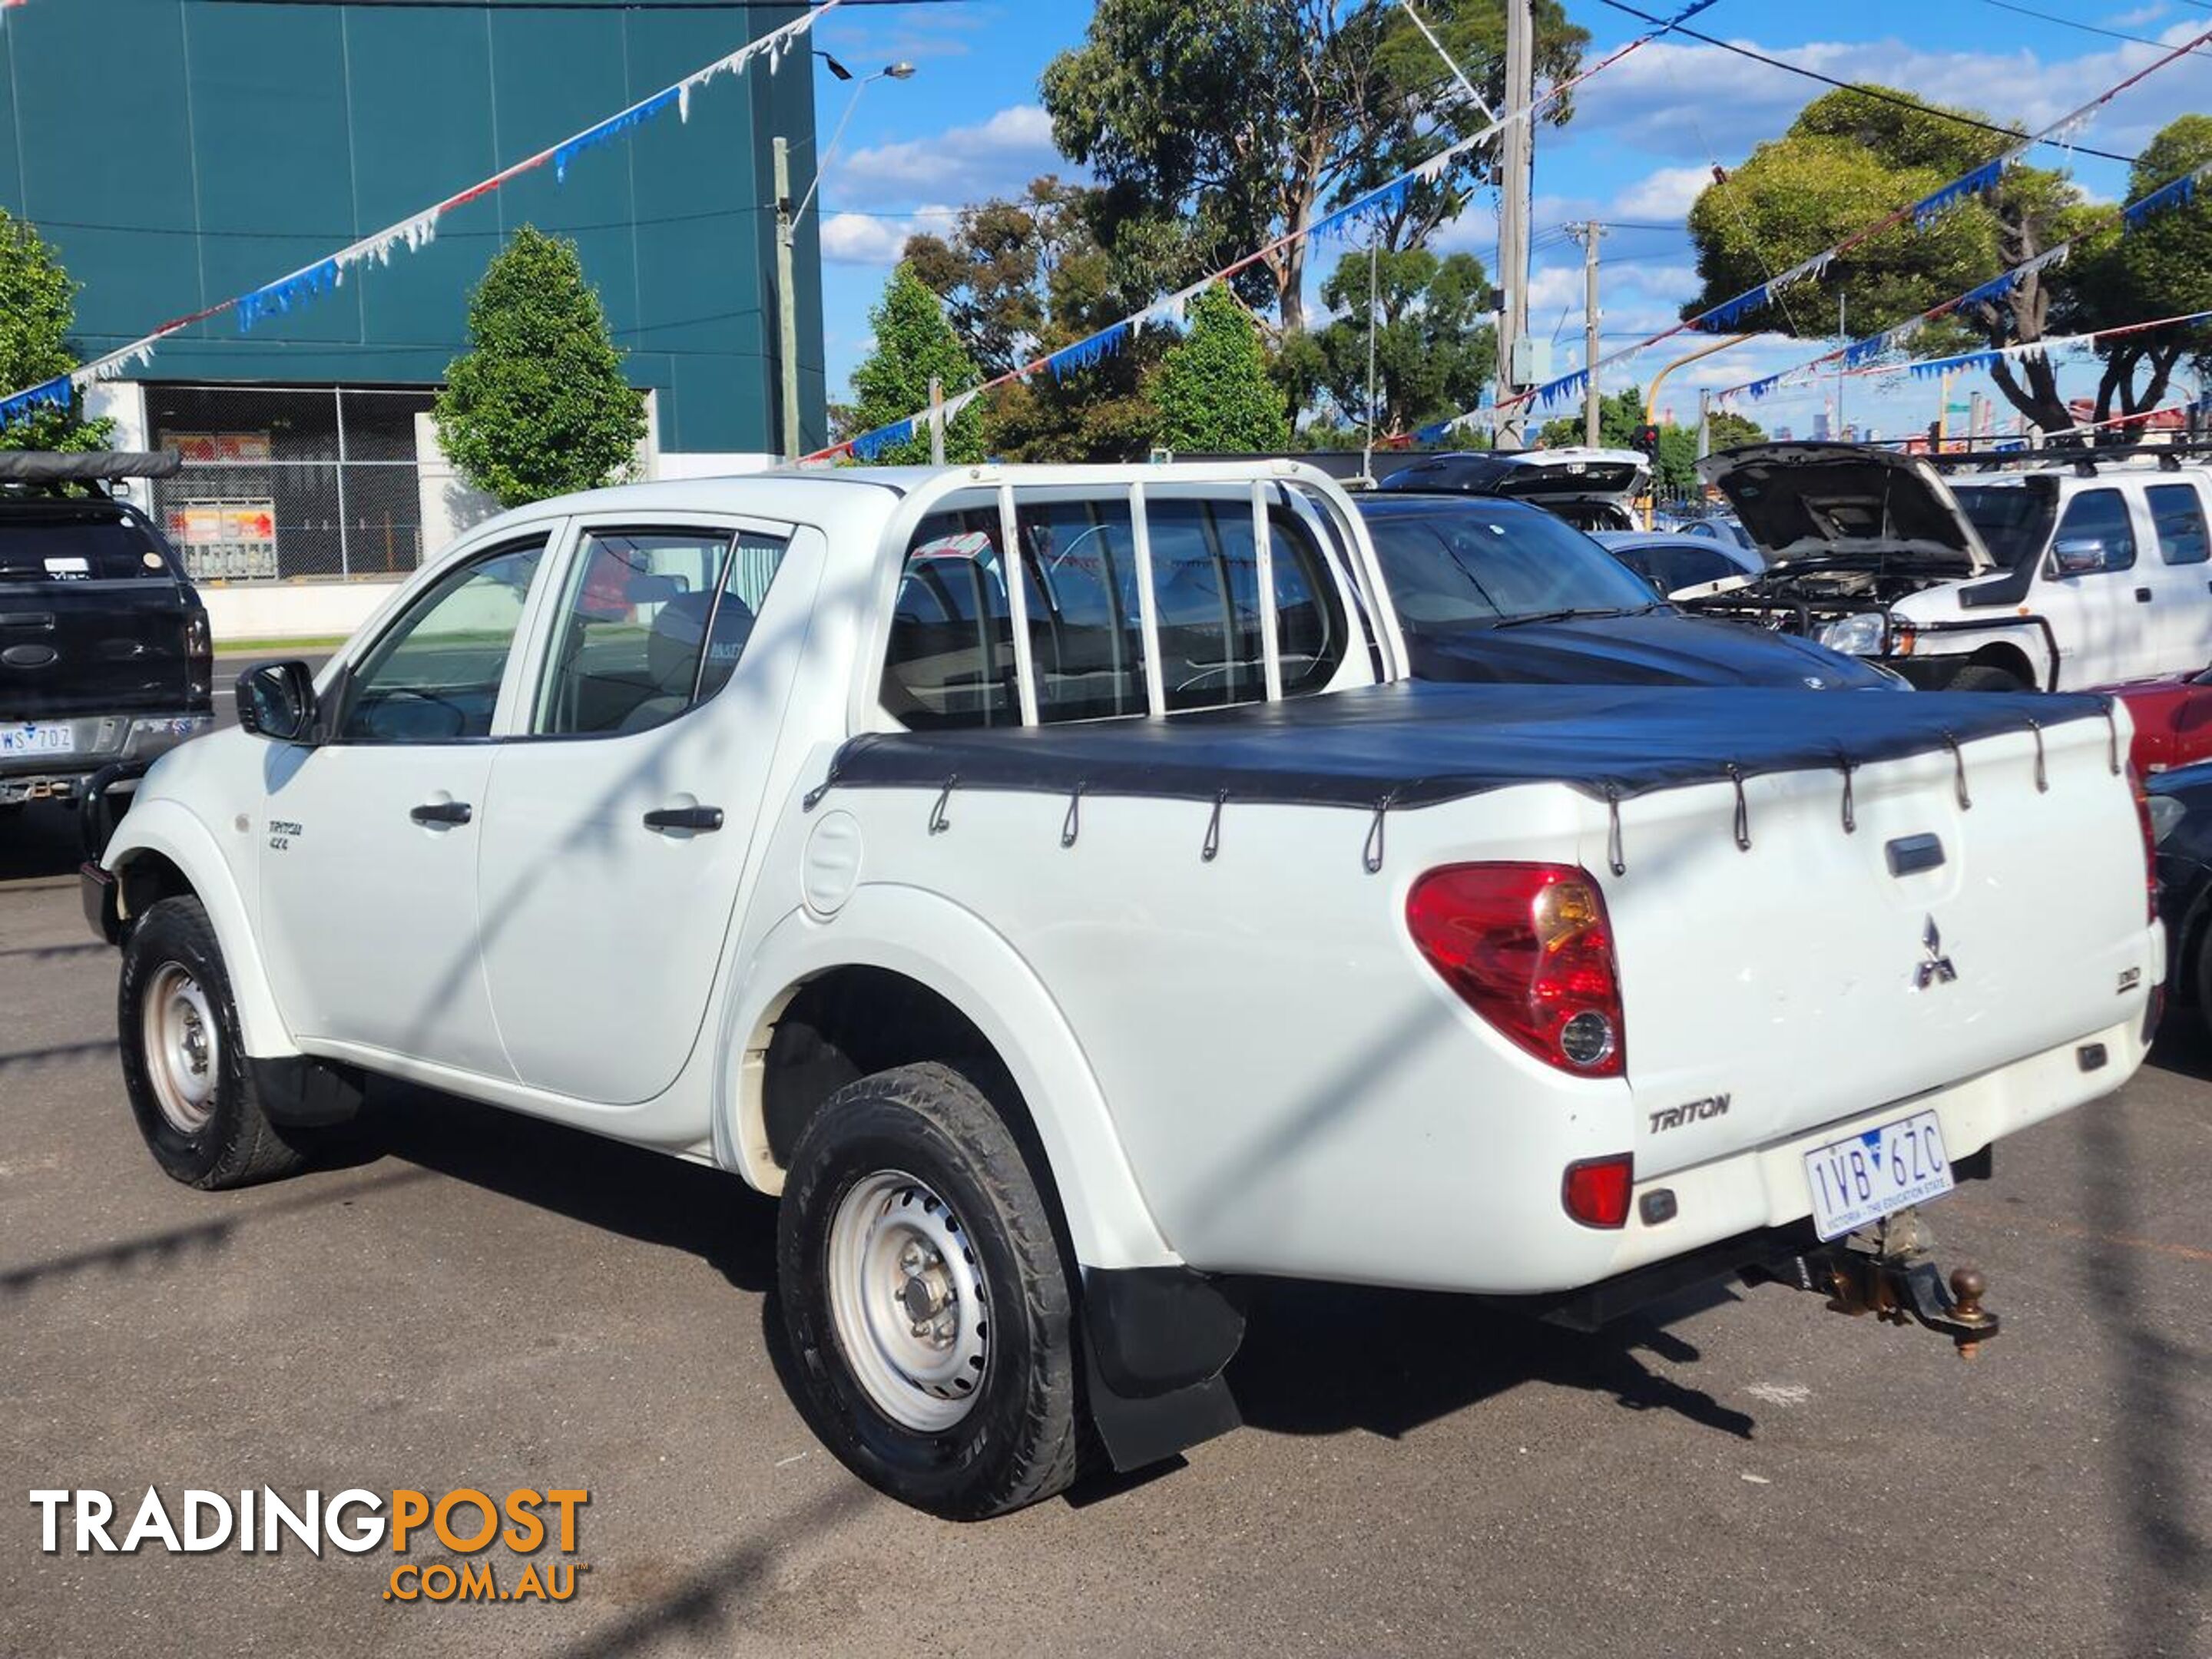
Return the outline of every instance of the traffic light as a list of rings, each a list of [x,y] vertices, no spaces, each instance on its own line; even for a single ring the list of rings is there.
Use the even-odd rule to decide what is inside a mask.
[[[1635,431],[1632,441],[1635,448],[1648,457],[1656,458],[1660,445],[1660,428],[1657,425],[1647,422],[1639,425]]]

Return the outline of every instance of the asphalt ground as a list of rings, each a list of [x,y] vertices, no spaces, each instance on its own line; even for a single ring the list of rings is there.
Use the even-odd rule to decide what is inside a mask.
[[[936,1522],[874,1495],[818,1447],[790,1404],[776,1366],[772,1206],[726,1176],[410,1088],[382,1088],[330,1168],[247,1192],[205,1195],[162,1177],[132,1127],[114,1054],[115,956],[85,936],[67,819],[40,808],[0,842],[0,1650],[11,1654],[1382,1654],[1888,1656],[2212,1655],[2212,1042],[2176,1024],[2149,1067],[2116,1097],[2002,1144],[1996,1178],[1929,1207],[1947,1258],[1984,1267],[2006,1332],[1971,1364],[1929,1333],[1835,1316],[1812,1297],[1774,1288],[1705,1293],[1592,1337],[1559,1332],[1458,1298],[1279,1283],[1263,1287],[1232,1378],[1248,1426],[1142,1480],[1099,1483],[997,1522]],[[391,1553],[43,1554],[29,1488],[103,1489],[128,1516],[146,1487],[276,1490],[586,1488],[565,1604],[388,1601]],[[457,1562],[425,1532],[404,1559]],[[522,1559],[491,1550],[504,1587]]]

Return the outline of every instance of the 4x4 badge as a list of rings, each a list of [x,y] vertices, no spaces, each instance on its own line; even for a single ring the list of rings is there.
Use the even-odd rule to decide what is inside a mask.
[[[1917,965],[1914,981],[1915,990],[1924,990],[1933,985],[1952,983],[1957,977],[1957,972],[1949,957],[1943,952],[1940,931],[1929,914],[1925,923],[1923,943],[1927,958]]]

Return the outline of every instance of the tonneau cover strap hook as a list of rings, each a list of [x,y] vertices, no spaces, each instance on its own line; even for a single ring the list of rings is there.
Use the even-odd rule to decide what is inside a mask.
[[[1225,788],[1217,792],[1201,851],[1202,861],[1213,861],[1218,854],[1222,811],[1230,793]]]
[[[1748,823],[1747,805],[1744,787],[1744,777],[1741,766],[1732,761],[1727,767],[1727,773],[1735,787],[1735,796],[1734,834],[1739,851],[1749,851],[1753,844]]]
[[[2111,773],[2115,776],[2121,775],[2122,769],[2118,738],[2116,713],[2113,700],[2108,697],[2101,701],[2108,727],[2108,757]]]
[[[1378,873],[1382,869],[1384,853],[1384,825],[1386,814],[1395,803],[1395,791],[1391,791],[1382,797],[1376,804],[1363,854],[1364,866],[1368,874]]]
[[[945,832],[950,826],[946,811],[949,796],[958,782],[958,774],[953,773],[948,776],[933,808],[927,825],[928,833],[933,836]]]
[[[839,781],[839,769],[836,760],[833,758],[831,764],[823,781],[803,797],[802,810],[810,813]]]
[[[1972,803],[1969,792],[1962,751],[1959,740],[1954,734],[1948,732],[1943,734],[1943,739],[1954,758],[1956,796],[1960,810],[1971,810]]]
[[[1060,845],[1063,849],[1071,848],[1075,845],[1079,830],[1079,811],[1080,800],[1087,784],[1079,781],[1073,787],[1060,836]]]
[[[1846,757],[1841,763],[1844,781],[1841,811],[1843,829],[1846,834],[1855,834],[1856,827],[1855,813],[1854,776],[1856,763]]]
[[[2027,720],[2036,746],[2035,785],[2039,793],[2048,793],[2049,787],[2042,723],[2030,716]]]
[[[1608,812],[1607,860],[1611,872],[1617,877],[1625,875],[1626,870],[1620,810],[1620,792],[1617,785],[1607,783],[1605,792]]]

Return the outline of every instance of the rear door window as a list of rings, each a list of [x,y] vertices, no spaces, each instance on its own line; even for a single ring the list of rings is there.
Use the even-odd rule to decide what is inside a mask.
[[[2201,496],[2194,486],[2183,483],[2151,486],[2146,492],[2163,562],[2170,566],[2205,562],[2212,555],[2212,541],[2208,541],[2207,523]]]
[[[158,544],[139,524],[111,512],[95,514],[63,511],[20,515],[11,511],[0,517],[0,581],[59,582],[147,579],[170,580],[173,574]]]

